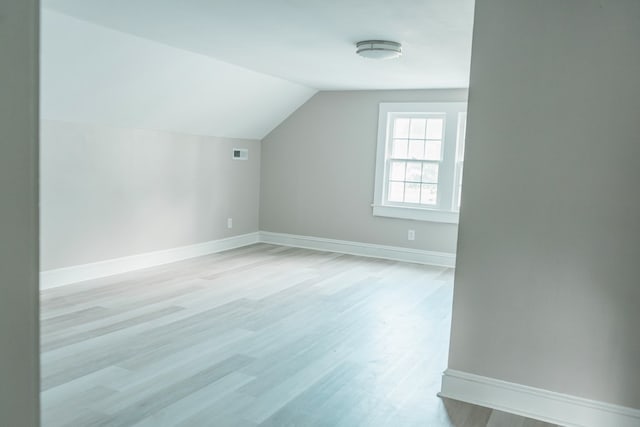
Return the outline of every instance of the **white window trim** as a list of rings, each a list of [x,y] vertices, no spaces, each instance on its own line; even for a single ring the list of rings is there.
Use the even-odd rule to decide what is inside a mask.
[[[446,114],[443,145],[443,160],[441,164],[443,169],[439,183],[439,192],[446,192],[444,196],[445,200],[453,202],[455,195],[454,172],[458,129],[457,123],[459,113],[466,112],[467,102],[443,102],[429,103],[381,103],[379,107],[378,134],[378,140],[376,162],[373,215],[377,216],[446,223],[458,223],[459,212],[452,210],[450,206],[445,208],[439,201],[439,208],[412,207],[391,205],[384,202],[386,157],[387,144],[390,128],[389,116],[395,113],[418,113],[441,112]],[[447,123],[455,123],[455,126],[447,125]]]

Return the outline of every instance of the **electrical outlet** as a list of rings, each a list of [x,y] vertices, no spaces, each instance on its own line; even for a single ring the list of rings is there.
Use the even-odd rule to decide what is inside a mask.
[[[410,241],[414,241],[415,239],[415,230],[408,230],[408,240]]]
[[[233,222],[232,218],[228,218],[227,221],[227,226],[230,230],[233,226]]]

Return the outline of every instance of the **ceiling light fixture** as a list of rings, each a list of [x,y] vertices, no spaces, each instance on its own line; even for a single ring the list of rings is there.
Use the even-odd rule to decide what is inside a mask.
[[[356,43],[357,48],[356,53],[366,58],[379,59],[389,59],[396,58],[402,55],[402,48],[401,44],[393,41],[375,40],[367,40]]]

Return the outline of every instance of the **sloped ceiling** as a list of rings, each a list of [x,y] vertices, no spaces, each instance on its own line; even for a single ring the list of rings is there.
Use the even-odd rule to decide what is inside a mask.
[[[42,11],[41,34],[41,118],[74,122],[95,123],[117,126],[175,131],[187,133],[228,137],[261,139],[315,93],[315,89],[257,72],[203,55],[104,27],[46,9]]]
[[[45,6],[106,26],[154,40],[321,90],[463,88],[468,87],[474,0],[168,0],[42,0]],[[388,39],[403,43],[404,54],[401,59],[390,61],[373,61],[355,56],[355,42],[368,39]]]
[[[221,136],[262,138],[318,90],[461,88],[468,86],[474,0],[184,0],[43,0],[42,37],[42,117],[71,121],[95,122],[123,126],[173,130],[191,133]],[[355,42],[365,39],[389,39],[403,43],[404,55],[399,59],[387,61],[368,60],[355,55]]]

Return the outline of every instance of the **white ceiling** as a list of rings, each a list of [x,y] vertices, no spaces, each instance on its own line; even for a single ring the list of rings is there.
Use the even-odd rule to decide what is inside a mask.
[[[361,89],[394,89],[468,87],[474,0],[156,0],[43,0],[44,6],[79,18],[186,50],[199,53],[233,64],[320,90]],[[373,61],[355,56],[355,42],[371,38],[398,41],[403,44],[404,54],[399,60]]]
[[[313,89],[198,54],[107,28],[45,9],[42,14],[41,27],[41,118],[46,119],[124,127],[175,131],[192,134],[261,139],[315,93]]]

